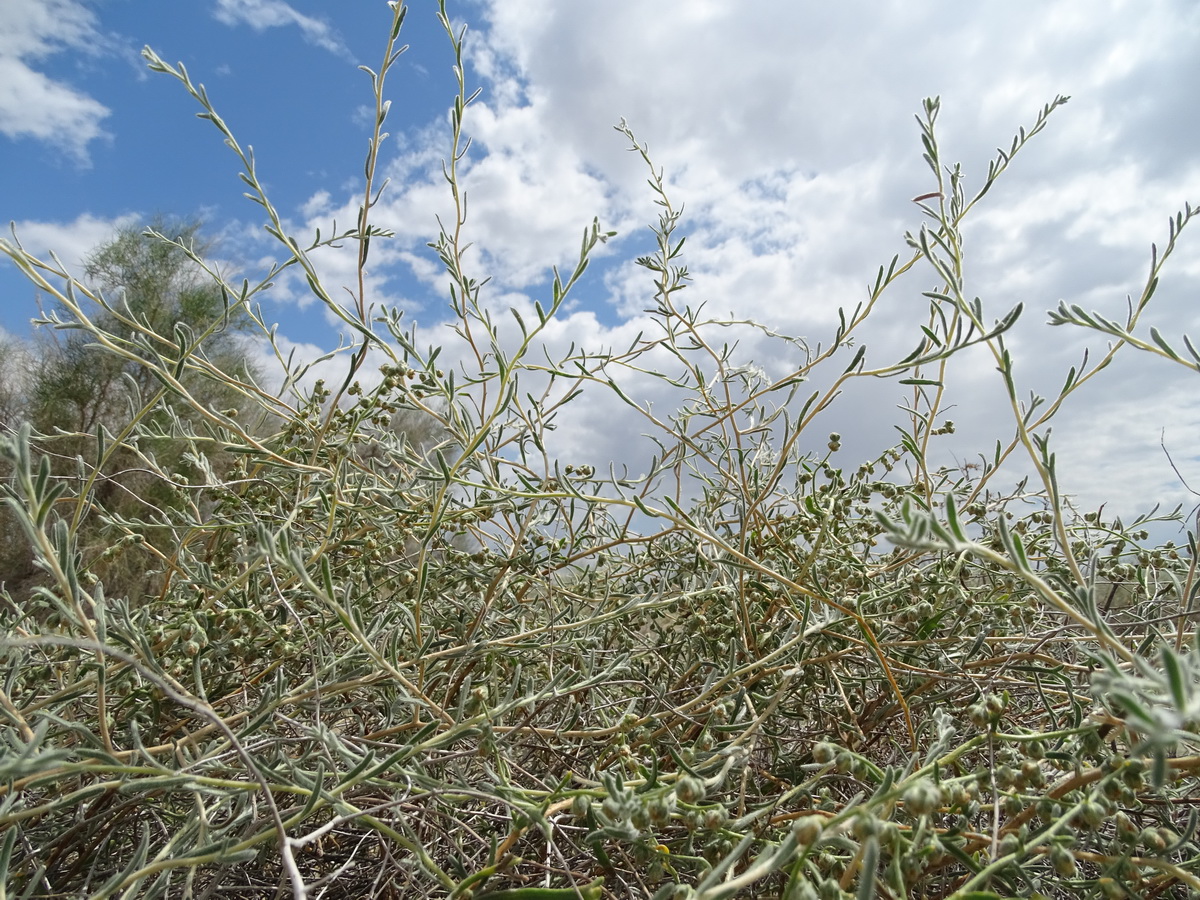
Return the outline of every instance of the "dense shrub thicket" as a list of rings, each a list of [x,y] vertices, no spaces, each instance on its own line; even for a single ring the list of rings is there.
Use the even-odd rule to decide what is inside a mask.
[[[57,306],[51,325],[94,345],[113,368],[133,371],[124,426],[60,427],[80,450],[71,467],[52,462],[65,434],[21,424],[3,436],[10,508],[40,576],[28,597],[6,599],[0,675],[0,870],[6,896],[602,898],[1179,897],[1200,895],[1196,817],[1200,663],[1195,634],[1196,544],[1153,545],[1146,524],[1073,513],[1059,494],[1047,424],[1065,401],[1129,344],[1195,368],[1195,354],[1133,333],[1191,209],[1176,217],[1142,296],[1121,323],[1063,306],[1054,321],[1107,332],[1109,350],[1072,371],[1058,397],[1021,400],[1005,335],[1021,310],[995,316],[965,292],[960,225],[1062,98],[997,156],[976,193],[938,156],[936,100],[924,105],[921,134],[932,180],[910,259],[882,266],[868,294],[819,345],[776,335],[798,367],[778,381],[736,358],[727,335],[757,325],[709,319],[680,300],[686,280],[679,214],[645,148],[620,129],[649,165],[658,243],[639,262],[651,277],[654,327],[626,349],[546,359],[539,339],[607,235],[596,222],[584,234],[578,264],[529,319],[494,321],[465,259],[467,219],[458,176],[468,104],[461,38],[442,13],[460,80],[445,174],[459,212],[431,246],[445,266],[456,329],[445,367],[393,310],[337,302],[309,259],[323,245],[386,240],[371,220],[387,78],[405,10],[395,2],[383,65],[372,76],[378,115],[356,227],[305,242],[288,234],[246,154],[188,74],[146,51],[152,69],[180,80],[230,145],[284,255],[258,282],[226,282],[185,239],[169,244],[206,272],[224,305],[189,329],[151,320],[8,241],[0,247]],[[290,359],[281,391],[208,352],[230,314],[250,320],[274,343],[253,301],[283,267],[302,269],[314,294],[356,335],[337,382],[312,384]],[[945,431],[942,386],[947,360],[969,344],[989,349],[1011,400],[1013,435],[971,469],[932,465],[931,443]],[[554,416],[584,393],[612,391],[659,449],[638,477],[554,455]],[[889,375],[911,386],[899,444],[872,461],[846,463],[838,434],[813,439],[811,423],[851,380]],[[854,339],[890,289],[915,267],[938,278],[912,354],[889,363],[867,358]],[[658,373],[684,399],[668,416],[623,390],[625,373]],[[132,460],[153,503],[115,503],[102,484]],[[105,573],[128,552],[147,573],[134,589],[114,590]],[[1014,486],[1007,474],[1019,457],[1037,476]],[[436,422],[419,442],[400,423]]]

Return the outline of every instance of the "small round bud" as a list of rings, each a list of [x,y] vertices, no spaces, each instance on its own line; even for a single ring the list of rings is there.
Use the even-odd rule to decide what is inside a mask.
[[[1138,840],[1140,845],[1153,852],[1159,852],[1165,849],[1166,842],[1158,829],[1150,828],[1144,828],[1140,834]]]
[[[704,810],[702,821],[705,829],[709,831],[717,831],[724,827],[728,820],[728,815],[723,806],[716,806],[708,809]]]
[[[980,703],[973,703],[967,709],[967,717],[971,724],[979,728],[986,727],[989,723],[989,717],[986,708]]]
[[[706,791],[703,781],[690,775],[681,776],[675,786],[675,794],[682,803],[693,804],[700,802],[704,798]]]
[[[855,765],[855,758],[848,750],[841,750],[836,754],[834,762],[836,770],[842,774],[849,774],[853,772]]]
[[[877,837],[882,828],[882,822],[869,813],[864,812],[856,817],[852,824],[852,831],[855,837],[861,841],[873,836]]]
[[[807,815],[794,820],[792,824],[792,832],[798,844],[802,846],[810,846],[819,838],[825,826],[825,819],[817,815]]]
[[[816,763],[824,765],[833,762],[836,757],[838,748],[830,742],[823,741],[817,743],[813,749],[813,758]]]
[[[590,798],[585,795],[581,794],[574,797],[571,804],[571,813],[574,818],[581,820],[586,818],[590,808]]]
[[[652,800],[648,805],[647,810],[650,822],[656,826],[661,827],[665,826],[670,820],[673,807],[673,798],[664,796]]]
[[[930,780],[922,778],[909,786],[905,791],[903,795],[904,804],[907,811],[914,816],[923,816],[932,814],[940,807],[942,800],[940,788]]]
[[[1069,849],[1061,845],[1057,845],[1050,851],[1050,859],[1056,873],[1062,878],[1074,878],[1077,874],[1077,869],[1073,855]]]

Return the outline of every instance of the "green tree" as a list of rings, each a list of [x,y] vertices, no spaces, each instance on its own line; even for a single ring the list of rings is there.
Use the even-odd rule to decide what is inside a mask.
[[[132,335],[138,322],[160,335],[175,335],[191,342],[196,336],[213,329],[196,350],[221,371],[242,377],[253,373],[243,336],[252,323],[246,315],[227,315],[224,295],[195,260],[212,251],[213,244],[200,238],[200,221],[157,218],[147,228],[127,227],[88,256],[84,275],[107,298],[113,310],[96,310],[96,324],[115,335]],[[111,430],[127,425],[128,388],[135,387],[143,399],[161,386],[148,369],[120,356],[99,352],[89,337],[79,330],[57,331],[41,345],[29,401],[28,416],[37,431],[50,434],[56,430],[89,434],[101,423]],[[189,391],[208,407],[240,407],[239,396],[224,385],[194,377],[188,379]],[[146,346],[139,355],[147,356],[152,350]]]
[[[84,265],[85,280],[105,302],[94,302],[88,311],[93,323],[122,347],[123,354],[101,347],[87,331],[65,325],[72,317],[57,302],[43,308],[42,329],[29,346],[13,340],[0,350],[0,410],[5,428],[14,432],[22,419],[32,426],[37,450],[52,460],[52,472],[69,485],[61,503],[83,500],[76,508],[89,510],[81,531],[83,549],[101,553],[123,534],[150,540],[167,513],[184,501],[154,470],[176,473],[191,484],[205,485],[204,470],[221,473],[231,462],[215,441],[204,445],[194,439],[202,409],[217,410],[238,415],[247,409],[246,395],[237,388],[254,380],[247,333],[254,323],[249,316],[229,311],[224,294],[200,263],[215,245],[202,237],[200,221],[157,217],[146,227],[126,227],[90,254]],[[159,354],[177,359],[184,353],[199,364],[179,374],[190,400],[170,394],[156,400],[164,385],[147,363]],[[8,546],[0,557],[0,582],[29,584],[28,554]],[[107,573],[122,590],[135,590],[151,561],[139,553],[121,554],[123,574]],[[148,428],[136,444],[112,443],[137,419]],[[146,335],[160,338],[153,345]]]

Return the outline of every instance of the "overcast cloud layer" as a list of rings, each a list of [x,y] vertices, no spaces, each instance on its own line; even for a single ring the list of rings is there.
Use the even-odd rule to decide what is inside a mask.
[[[495,307],[527,307],[542,294],[549,264],[568,267],[591,217],[622,232],[567,317],[550,331],[552,344],[620,345],[644,327],[650,280],[627,261],[652,249],[645,225],[657,215],[643,166],[611,126],[623,116],[666,172],[673,201],[685,207],[692,303],[827,344],[839,306],[854,307],[879,265],[908,252],[902,236],[923,221],[911,199],[934,189],[913,118],[926,96],[940,95],[942,156],[964,164],[969,192],[981,183],[989,159],[1059,94],[1071,95],[966,223],[968,287],[994,319],[1020,301],[1027,310],[1012,339],[1022,391],[1055,392],[1086,346],[1103,351],[1100,335],[1045,326],[1045,311],[1064,299],[1118,317],[1144,284],[1151,242],[1166,243],[1167,219],[1189,201],[1200,202],[1200,123],[1195,114],[1194,85],[1200,85],[1200,8],[1185,0],[1012,2],[1001,4],[844,2],[837,4],[703,0],[666,4],[616,0],[601,4],[500,0],[458,8],[470,30],[468,78],[486,88],[466,119],[474,144],[465,172],[479,275],[494,275],[488,297]],[[1142,354],[1113,365],[1061,417],[1055,428],[1064,488],[1090,507],[1106,500],[1127,516],[1156,502],[1188,500],[1158,444],[1164,441],[1181,473],[1200,489],[1200,409],[1194,373]],[[446,150],[442,122],[389,120],[397,135],[384,164],[394,184],[377,210],[377,221],[398,231],[392,247],[373,246],[372,296],[407,307],[433,337],[447,334],[421,293],[444,290],[425,246],[449,202],[439,167]],[[20,91],[42,90],[58,100],[32,106],[0,91],[0,130],[6,135],[56,141],[81,158],[102,133],[105,107],[77,89],[39,79],[36,63],[60,46],[81,46],[102,22],[72,0],[11,0],[0,9],[55,7],[69,27],[54,32],[30,22],[0,40],[0,66],[26,71]],[[972,352],[950,372],[957,434],[941,439],[941,457],[965,460],[1012,436],[991,357]],[[902,387],[874,382],[848,394],[818,430],[844,434],[843,462],[851,467],[895,442]],[[297,27],[312,52],[351,56],[335,22],[276,0],[216,0],[212,15],[229,27]],[[605,468],[610,460],[635,465],[616,404],[595,393],[560,436],[563,459]],[[1186,233],[1148,316],[1167,335],[1200,334],[1200,237]],[[868,339],[870,364],[915,344],[935,277],[923,270],[889,292]],[[343,181],[291,201],[286,210],[301,233],[351,221],[360,197]],[[41,243],[94,231],[95,216],[81,203],[79,219],[28,225]],[[794,365],[769,344],[749,340],[739,352],[776,376]],[[334,287],[352,283],[352,258],[329,253],[319,262]],[[304,304],[302,286],[283,281],[276,295]],[[306,346],[318,343],[284,325],[280,333]],[[245,222],[225,222],[230,233],[253,234]]]

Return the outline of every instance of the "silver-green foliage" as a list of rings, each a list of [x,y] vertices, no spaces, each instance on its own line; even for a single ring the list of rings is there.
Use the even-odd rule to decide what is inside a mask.
[[[128,430],[77,436],[95,445],[78,472],[54,474],[27,427],[2,442],[14,473],[5,493],[44,575],[33,606],[7,609],[0,684],[0,869],[8,896],[201,897],[220,891],[296,896],[605,897],[1139,896],[1199,888],[1194,822],[1171,801],[1196,789],[1195,547],[1149,547],[1143,524],[1073,516],[1059,493],[1046,423],[1111,357],[1072,370],[1057,398],[1021,400],[1006,336],[1020,309],[994,317],[966,292],[961,223],[1061,101],[1056,100],[994,160],[981,189],[968,197],[962,172],[940,162],[934,100],[919,119],[933,186],[908,260],[892,259],[822,345],[706,315],[686,304],[681,216],[644,146],[618,127],[649,167],[658,242],[639,262],[652,276],[654,329],[623,349],[545,356],[541,338],[608,233],[596,221],[583,230],[579,261],[528,318],[496,322],[464,257],[469,226],[459,175],[469,103],[461,37],[441,9],[459,75],[445,175],[456,210],[431,246],[446,268],[455,328],[444,363],[393,310],[337,303],[309,256],[325,244],[358,244],[360,268],[386,233],[371,222],[388,77],[405,11],[394,2],[383,65],[370,74],[377,116],[358,221],[349,230],[304,241],[289,234],[245,152],[188,74],[146,51],[152,69],[179,80],[227,141],[283,255],[263,277],[234,284],[196,256],[234,311],[276,340],[253,302],[281,270],[295,268],[354,337],[339,384],[305,387],[307,369],[280,352],[282,391],[209,364],[189,333],[159,334],[145,321],[119,336],[85,313],[83,297],[107,309],[108,300],[7,241],[0,248],[65,309],[63,321],[159,386],[138,394]],[[973,343],[993,352],[1014,416],[1012,437],[970,470],[933,466],[948,360]],[[613,393],[659,448],[639,477],[553,456],[555,414],[594,391]],[[839,435],[811,453],[813,423],[851,380],[895,377],[912,390],[897,447],[861,464],[843,465]],[[105,549],[80,546],[79,523],[97,507],[96,477],[119,444],[171,494],[153,526],[104,508]],[[863,324],[911,269],[938,278],[907,357],[875,361],[857,340]],[[158,562],[152,586],[134,596],[109,596],[99,564],[135,545]],[[726,335],[741,329],[781,343],[798,367],[777,380],[737,357]],[[167,408],[191,466],[172,470],[143,449],[157,413]],[[628,391],[627,373],[656,376],[683,400],[666,416]],[[270,429],[205,404],[193,385],[206,380],[239,396]],[[1096,582],[1122,583],[1136,604],[1107,611]],[[1005,487],[1009,459],[1025,454],[1039,481]],[[408,440],[396,417],[433,422],[426,441]],[[208,464],[217,453],[237,458],[227,471]]]

